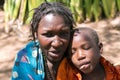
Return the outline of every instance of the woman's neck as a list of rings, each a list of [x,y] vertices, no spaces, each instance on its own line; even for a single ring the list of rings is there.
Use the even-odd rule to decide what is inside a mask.
[[[100,64],[98,64],[94,70],[88,74],[83,74],[82,77],[83,75],[83,80],[105,80],[106,75],[105,74],[104,67]]]
[[[58,67],[59,66],[59,62],[55,63],[53,62],[49,62],[51,61],[47,60],[47,64],[52,78],[54,79],[52,80],[56,80],[56,76]]]

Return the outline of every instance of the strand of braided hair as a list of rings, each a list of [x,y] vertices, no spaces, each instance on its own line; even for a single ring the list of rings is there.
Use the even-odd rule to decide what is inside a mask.
[[[67,8],[62,5],[62,4],[57,2],[53,2],[51,3],[46,1],[46,2],[41,4],[39,7],[34,9],[35,11],[33,15],[33,17],[31,21],[31,30],[30,28],[31,32],[31,37],[32,35],[34,42],[36,39],[36,37],[34,33],[37,33],[38,25],[41,20],[43,17],[44,16],[51,13],[53,14],[57,14],[63,16],[64,20],[65,18],[65,22],[70,28],[70,30],[73,30],[73,27],[75,24],[71,11]],[[47,64],[46,58],[43,52],[43,54],[45,64],[44,65],[45,69],[46,73],[45,71],[47,79],[52,80],[53,80]],[[38,61],[38,58],[37,59]]]

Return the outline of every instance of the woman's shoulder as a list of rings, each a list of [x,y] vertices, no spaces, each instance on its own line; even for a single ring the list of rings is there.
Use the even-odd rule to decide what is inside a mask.
[[[31,41],[29,42],[24,46],[26,47],[24,47],[18,51],[18,54],[23,55],[27,52],[31,52],[37,49],[38,47],[39,49],[39,42]]]
[[[59,69],[62,69],[59,71],[65,70],[65,72],[69,72],[71,68],[72,70],[73,67],[71,63],[71,60],[67,58],[64,58],[61,62],[59,66]]]
[[[34,49],[33,45],[34,47],[34,43],[35,42],[31,41],[27,43],[23,48],[18,51],[17,55],[21,56],[24,55],[28,55],[25,53],[32,51],[33,47]]]
[[[24,61],[22,62],[26,61],[29,62],[28,59],[31,58],[31,60],[37,57],[37,51],[39,47],[36,46],[39,46],[38,42],[36,43],[33,41],[28,42],[25,46],[25,47],[18,51],[16,58],[17,58],[17,61]]]

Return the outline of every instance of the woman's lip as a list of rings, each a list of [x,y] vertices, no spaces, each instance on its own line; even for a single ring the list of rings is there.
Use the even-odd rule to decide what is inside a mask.
[[[50,55],[57,57],[59,56],[60,52],[61,51],[49,51]]]
[[[49,51],[50,53],[54,53],[55,54],[59,52],[60,51]]]

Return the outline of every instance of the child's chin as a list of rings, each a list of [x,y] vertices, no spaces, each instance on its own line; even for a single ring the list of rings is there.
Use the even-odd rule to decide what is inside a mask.
[[[87,74],[88,74],[92,71],[89,71],[85,70],[87,71],[82,71],[82,73]]]
[[[82,65],[80,68],[80,69],[83,73],[87,73],[91,72],[90,68],[90,64],[85,64],[87,65]]]
[[[90,65],[89,67],[85,67],[80,69],[80,71],[84,73],[84,74],[88,74],[92,72],[91,67],[90,69]]]

